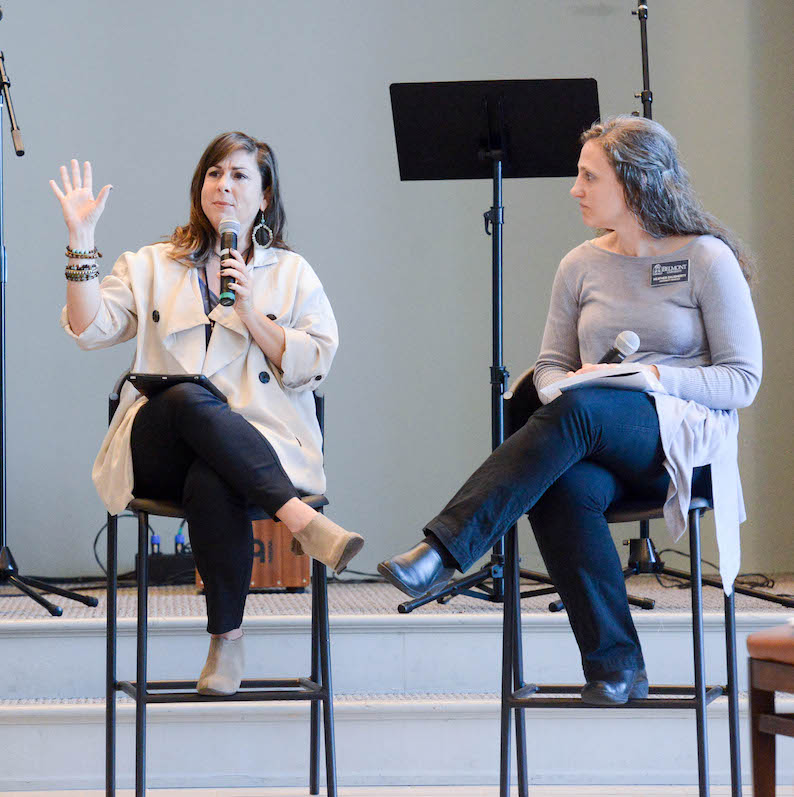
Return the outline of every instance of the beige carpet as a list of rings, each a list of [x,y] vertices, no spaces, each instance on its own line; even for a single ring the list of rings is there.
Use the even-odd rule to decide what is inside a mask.
[[[330,582],[329,587],[329,606],[332,615],[379,615],[396,613],[397,604],[408,598],[386,583],[365,583],[347,584]],[[150,588],[149,609],[151,618],[204,616],[205,612],[204,598],[191,586]],[[270,593],[249,595],[246,607],[246,617],[309,615],[311,597],[308,591],[304,593]],[[662,588],[653,576],[636,576],[629,580],[629,593],[656,600],[655,612],[677,612],[689,610],[690,600],[688,589]],[[0,594],[0,622],[50,617],[48,613],[27,597],[12,594],[12,590],[6,587]],[[435,602],[416,610],[415,614],[481,614],[501,611],[502,605],[460,596],[443,606]],[[84,590],[83,594],[97,596],[100,604],[94,609],[66,599],[50,598],[64,609],[63,618],[101,618],[105,616],[105,596],[103,590]],[[781,622],[788,616],[794,616],[794,609],[737,594],[737,612],[769,612],[781,615]],[[119,592],[118,617],[135,617],[136,589],[123,587]],[[722,612],[722,592],[718,589],[707,587],[703,590],[705,612]],[[775,586],[769,591],[779,594],[794,595],[794,574],[774,575]],[[556,596],[543,596],[522,600],[523,612],[547,612],[548,603]]]

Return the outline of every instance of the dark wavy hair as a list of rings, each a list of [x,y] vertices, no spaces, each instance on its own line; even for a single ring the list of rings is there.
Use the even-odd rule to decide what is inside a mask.
[[[720,239],[732,250],[748,283],[753,284],[756,277],[756,265],[753,257],[734,233],[704,209],[693,189],[687,171],[681,163],[676,140],[663,126],[652,120],[631,116],[616,116],[594,124],[581,135],[582,143],[593,140],[601,145],[622,186],[626,203],[645,231],[655,238],[673,235],[711,235]]]
[[[273,232],[272,247],[289,250],[285,240],[286,218],[280,193],[277,164],[274,153],[268,145],[241,132],[227,132],[216,137],[207,147],[199,160],[193,175],[190,190],[190,217],[187,224],[176,228],[170,238],[176,258],[183,258],[194,264],[203,263],[214,249],[217,234],[201,207],[201,193],[206,173],[213,166],[218,164],[234,152],[241,149],[255,155],[262,181],[262,189],[267,200],[266,210],[257,214],[254,224],[258,224],[263,219]]]

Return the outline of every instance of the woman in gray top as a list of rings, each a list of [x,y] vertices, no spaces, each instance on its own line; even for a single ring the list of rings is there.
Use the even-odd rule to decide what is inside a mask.
[[[596,363],[623,329],[637,332],[641,348],[627,359],[649,370],[657,381],[653,393],[592,387],[565,392],[541,408],[479,467],[437,517],[425,526],[425,538],[413,548],[380,564],[378,569],[395,587],[416,598],[450,579],[455,569],[465,571],[499,540],[523,513],[528,513],[542,556],[565,605],[581,653],[586,683],[581,697],[592,704],[611,705],[648,695],[648,683],[641,649],[628,607],[621,565],[605,520],[607,507],[626,493],[664,501],[667,524],[675,540],[686,530],[686,509],[701,466],[710,465],[723,582],[729,593],[739,565],[739,524],[744,518],[736,457],[738,408],[751,404],[761,380],[761,340],[748,286],[753,265],[732,234],[701,208],[679,159],[675,140],[660,124],[627,115],[596,124],[585,132],[572,196],[578,200],[585,224],[596,229],[597,237],[578,246],[564,257],[555,278],[542,346],[533,377],[539,390],[570,374],[611,367]]]

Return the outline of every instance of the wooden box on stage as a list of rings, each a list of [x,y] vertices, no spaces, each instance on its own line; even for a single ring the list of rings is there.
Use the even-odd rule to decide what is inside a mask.
[[[254,549],[254,559],[250,586],[250,590],[269,589],[302,589],[308,587],[310,580],[310,559],[307,555],[296,556],[291,550],[292,535],[281,522],[266,519],[253,521]],[[196,571],[196,586],[203,590],[203,582]]]

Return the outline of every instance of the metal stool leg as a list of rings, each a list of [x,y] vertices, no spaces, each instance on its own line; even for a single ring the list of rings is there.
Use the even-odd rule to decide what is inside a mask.
[[[514,646],[521,643],[514,638],[515,628],[514,620],[516,583],[515,578],[515,558],[516,532],[514,527],[508,531],[505,541],[504,590],[503,613],[503,640],[502,663],[500,771],[500,797],[509,797],[510,788],[511,716],[511,705],[513,686]]]
[[[729,706],[729,724],[732,797],[742,797],[742,786],[740,752],[740,735],[736,638],[735,603],[735,592],[728,596],[724,596],[724,608],[726,643],[727,673],[727,686]]]
[[[691,510],[689,514],[689,526],[691,569],[691,584],[693,631],[694,667],[698,763],[699,791],[700,797],[709,797],[709,771],[706,717],[706,702],[703,617],[702,598],[700,531],[700,510]]]
[[[520,592],[520,578],[517,531],[513,535],[513,549],[511,553],[512,563],[511,580],[514,585],[512,592],[513,609],[512,613],[513,629],[512,637],[513,641],[513,688],[515,692],[525,686],[523,678],[523,651],[522,646]],[[521,708],[516,706],[515,711],[516,739],[516,758],[519,792],[519,797],[528,797],[527,756],[525,711]]]
[[[330,665],[330,641],[326,570],[324,564],[314,561],[314,578],[319,590],[319,597],[321,601],[319,613],[320,625],[320,654],[322,677],[322,683],[325,693],[323,700],[323,710],[326,768],[326,785],[328,797],[336,797],[337,792],[334,729],[333,706],[333,696]]]
[[[145,797],[146,769],[146,722],[147,670],[148,590],[148,515],[143,512],[138,512],[138,548],[137,639],[136,684],[136,714],[135,790],[136,797]]]
[[[320,701],[314,699],[310,704],[310,794],[315,795],[319,794],[320,784]],[[313,581],[312,585],[311,644],[311,680],[316,683],[322,683],[320,672],[320,645],[319,641],[320,623],[319,609],[320,605],[319,593],[320,589],[319,584]]]
[[[117,516],[108,514],[107,519],[107,593],[106,610],[107,614],[106,639],[106,746],[105,781],[106,797],[115,797],[116,709],[116,663],[117,641]]]

